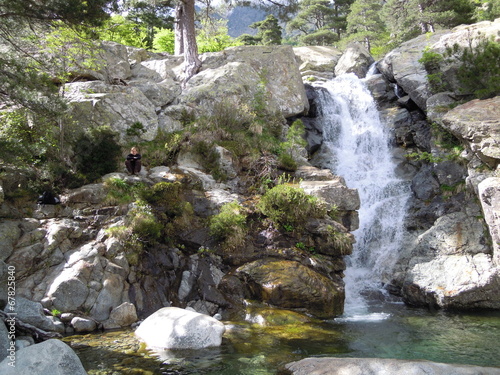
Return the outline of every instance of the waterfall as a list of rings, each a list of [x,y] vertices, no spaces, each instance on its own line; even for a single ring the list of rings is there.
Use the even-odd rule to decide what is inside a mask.
[[[391,132],[382,122],[375,103],[364,82],[352,74],[345,74],[325,83],[320,84],[318,92],[320,112],[319,119],[323,125],[323,141],[320,166],[330,168],[332,172],[345,178],[348,187],[358,189],[362,206],[359,210],[360,226],[353,233],[356,239],[352,255],[346,258],[347,268],[345,274],[346,291],[345,316],[358,316],[368,314],[368,302],[365,296],[370,290],[379,290],[383,282],[388,278],[397,258],[398,246],[402,238],[405,207],[410,194],[409,183],[397,177],[390,144]]]

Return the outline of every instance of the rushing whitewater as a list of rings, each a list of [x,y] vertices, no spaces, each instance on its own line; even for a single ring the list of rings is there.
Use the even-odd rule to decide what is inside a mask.
[[[360,224],[359,229],[353,232],[356,238],[353,253],[347,260],[347,267],[345,279],[346,287],[345,315],[355,317],[366,313],[367,303],[363,296],[364,292],[380,288],[382,282],[386,281],[395,263],[403,231],[403,220],[405,213],[405,207],[410,194],[409,184],[396,176],[390,145],[391,131],[382,122],[374,101],[364,82],[352,74],[345,74],[321,85],[322,89],[318,90],[320,105],[320,115],[323,126],[322,167],[330,168],[334,173],[345,178],[348,187],[358,189],[361,202],[359,212]]]

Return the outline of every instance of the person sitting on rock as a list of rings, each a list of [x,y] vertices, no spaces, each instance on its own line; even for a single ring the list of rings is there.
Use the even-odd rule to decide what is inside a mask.
[[[131,153],[127,155],[126,159],[125,164],[129,173],[133,175],[138,174],[141,170],[141,154],[138,153],[138,149],[136,147],[132,147],[130,152]]]

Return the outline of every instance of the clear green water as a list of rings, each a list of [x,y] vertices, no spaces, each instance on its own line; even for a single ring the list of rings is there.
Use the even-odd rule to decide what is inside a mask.
[[[500,312],[458,314],[410,308],[401,304],[387,304],[365,315],[324,322],[291,320],[281,325],[263,325],[244,322],[225,322],[228,328],[221,347],[194,351],[178,351],[166,353],[153,353],[148,351],[135,338],[132,330],[97,333],[81,336],[72,336],[64,339],[76,350],[89,374],[182,374],[253,375],[276,374],[284,364],[311,356],[364,357],[375,357],[409,359],[422,359],[440,362],[500,367]]]

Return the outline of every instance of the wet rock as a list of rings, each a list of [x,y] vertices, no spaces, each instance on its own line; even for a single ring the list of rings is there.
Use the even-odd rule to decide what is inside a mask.
[[[250,297],[281,308],[294,309],[299,309],[320,318],[329,318],[343,314],[344,293],[343,284],[339,279],[336,283],[331,279],[295,261],[265,259],[248,263],[236,270],[236,275],[248,286]]]
[[[209,316],[192,311],[173,307],[166,307],[159,310],[144,320],[137,329],[135,333],[138,338],[146,343],[148,347],[160,349],[197,349],[215,346],[220,346],[225,328],[224,324],[217,320]]]
[[[411,187],[413,192],[418,199],[426,201],[431,199],[435,196],[440,193],[440,186],[438,181],[435,177],[432,167],[428,166],[424,166],[416,175],[412,181]]]
[[[291,375],[307,375],[316,374],[320,375],[324,374],[333,375],[351,374],[376,375],[396,375],[401,374],[424,375],[432,374],[435,375],[478,375],[483,374],[496,375],[500,374],[500,369],[496,368],[475,366],[447,364],[417,360],[419,361],[372,358],[306,358],[299,361],[290,363],[285,366]]]

